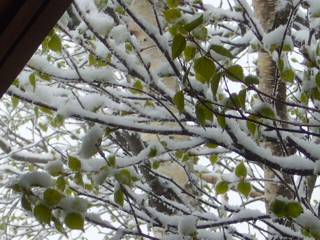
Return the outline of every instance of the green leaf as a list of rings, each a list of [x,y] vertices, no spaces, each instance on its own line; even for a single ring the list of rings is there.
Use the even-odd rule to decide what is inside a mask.
[[[177,8],[172,8],[170,9],[169,9],[164,12],[164,16],[167,22],[172,23],[176,21],[177,19],[181,17],[181,11]]]
[[[236,176],[245,178],[247,175],[247,170],[243,162],[240,163],[240,165],[239,163],[235,169],[235,172]]]
[[[287,202],[286,209],[286,215],[287,217],[296,218],[300,216],[304,211],[300,203],[298,202],[289,202],[288,204]]]
[[[237,190],[246,197],[248,197],[251,191],[251,184],[247,182],[242,181],[240,182],[239,182],[237,186]]]
[[[226,122],[225,116],[221,115],[216,115],[218,123],[222,129],[225,129],[227,125]]]
[[[203,26],[200,26],[196,28],[192,31],[193,36],[197,39],[201,41],[206,41],[208,37],[208,32],[207,28]]]
[[[196,115],[200,125],[203,127],[205,126],[206,122],[206,120],[212,121],[213,119],[213,114],[211,110],[210,112],[209,106],[206,106],[204,105],[200,102],[199,101],[196,105],[195,110]]]
[[[154,161],[152,164],[152,169],[158,169],[160,166],[160,161]]]
[[[206,83],[210,81],[214,75],[216,71],[216,67],[213,61],[210,59],[206,57],[201,57],[195,60],[194,68],[196,75],[197,80],[203,83]]]
[[[242,82],[244,79],[244,77],[243,68],[239,65],[234,65],[230,67],[226,70],[226,75],[231,81],[240,82],[238,81]]]
[[[295,74],[292,69],[287,69],[283,71],[282,71],[280,75],[281,75],[281,79],[284,81],[288,82],[293,83],[293,82],[295,78]]]
[[[172,49],[172,55],[173,59],[179,57],[184,50],[186,46],[186,40],[184,36],[180,34],[178,34],[173,38]]]
[[[173,99],[173,101],[177,107],[177,108],[180,113],[184,112],[184,106],[185,108],[184,100],[184,96],[183,91],[180,91],[176,93]]]
[[[52,34],[49,41],[48,40],[48,45],[49,49],[55,52],[61,53],[62,49],[62,44],[60,38],[57,34]]]
[[[221,73],[217,72],[217,74],[216,72],[212,78],[211,83],[211,91],[213,96],[216,96],[219,85],[222,75]]]
[[[66,186],[66,182],[64,178],[61,176],[62,177],[58,177],[56,181],[56,186],[59,190],[63,192],[64,191]]]
[[[61,127],[64,123],[64,117],[60,114],[58,114],[52,119],[51,124],[53,127],[57,128]]]
[[[52,217],[52,219],[54,223],[56,230],[61,233],[64,234],[65,237],[68,238],[67,234],[64,228],[63,227],[63,226],[59,219],[55,217]]]
[[[226,193],[229,189],[229,185],[228,182],[224,181],[219,181],[221,182],[218,182],[215,188],[216,193],[218,194],[222,194]]]
[[[65,195],[61,194],[59,191],[50,188],[46,190],[43,195],[43,198],[46,204],[50,206],[53,206],[57,205],[64,196]]]
[[[241,108],[244,110],[245,110],[246,98],[247,90],[245,89],[243,89],[239,92],[238,97],[239,103]]]
[[[218,147],[218,145],[214,143],[210,143],[206,144],[207,147],[213,149],[214,149]]]
[[[270,107],[272,106],[267,105],[263,105],[263,106],[259,108],[257,113],[261,115],[263,117],[270,118],[274,119],[272,118],[275,118],[275,114],[272,108]]]
[[[254,136],[256,132],[257,128],[256,124],[249,120],[247,120],[247,127],[249,131],[251,134],[252,135]]]
[[[24,194],[21,199],[21,206],[26,210],[31,212],[32,210],[32,206],[30,201],[25,194]]]
[[[46,107],[41,107],[43,106],[39,107],[40,111],[41,111],[49,115],[52,115],[53,113],[54,112],[50,109]]]
[[[144,89],[142,82],[139,80],[135,81],[135,82],[133,86],[134,89],[129,90],[134,94],[141,94],[141,91],[143,91],[143,87]]]
[[[167,0],[167,3],[170,8],[173,8],[178,6],[180,2],[180,0]]]
[[[74,182],[78,185],[84,187],[84,183],[83,178],[81,172],[77,172],[74,176]]]
[[[149,158],[153,158],[153,157],[157,156],[158,152],[157,148],[153,147],[150,149],[150,151],[148,155]]]
[[[69,156],[68,159],[68,165],[71,170],[75,172],[78,171],[82,170],[81,169],[81,161],[77,158],[73,156]]]
[[[219,54],[228,58],[233,58],[233,56],[230,51],[221,45],[213,45],[209,48],[211,49],[215,52]]]
[[[283,201],[276,199],[271,203],[270,208],[271,212],[277,216],[277,217],[282,218],[280,217],[285,217],[286,215],[286,203]]]
[[[256,85],[259,84],[259,78],[253,75],[249,75],[245,77],[244,82],[248,85],[252,85],[252,84]]]
[[[33,88],[33,92],[35,90],[36,86],[36,78],[35,73],[33,73],[29,75],[29,82]]]
[[[119,183],[130,186],[132,182],[132,177],[130,171],[127,169],[123,169],[121,170],[116,173],[115,172],[115,177],[118,182],[119,180]]]
[[[219,158],[217,155],[211,155],[210,157],[210,161],[212,165],[214,165],[218,162]]]
[[[186,61],[189,61],[193,59],[197,51],[197,48],[193,46],[189,45],[190,46],[186,46],[184,50],[184,56]]]
[[[79,213],[75,212],[71,212],[66,215],[64,219],[64,222],[68,228],[76,230],[83,230],[84,228],[84,220],[83,216]]]
[[[51,220],[52,216],[51,210],[46,206],[43,204],[39,204],[34,207],[33,213],[36,219],[42,224],[49,224]]]
[[[114,196],[114,200],[119,206],[123,207],[124,203],[124,198],[125,198],[123,190],[120,188],[116,190],[115,189]]]
[[[202,24],[204,20],[203,15],[202,13],[201,15],[190,22],[185,24],[184,27],[184,29],[188,32],[190,32]]]
[[[13,109],[17,108],[18,105],[20,100],[18,97],[14,96],[12,96],[11,101]]]

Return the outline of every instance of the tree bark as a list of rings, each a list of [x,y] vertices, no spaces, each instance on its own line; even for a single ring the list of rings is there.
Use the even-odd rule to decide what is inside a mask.
[[[286,120],[287,118],[287,109],[286,105],[280,102],[286,100],[286,83],[278,79],[277,81],[277,66],[268,52],[262,49],[258,54],[258,61],[257,65],[260,79],[259,88],[261,91],[271,96],[273,95],[276,87],[275,98],[280,101],[271,102],[269,98],[265,98],[264,100],[275,105],[274,106],[277,114],[281,119]],[[276,10],[278,1],[276,0],[253,0],[253,4],[256,16],[259,20],[263,29],[266,33],[271,31],[282,24],[286,24],[288,16],[287,11],[277,14]],[[291,185],[293,179],[288,175],[280,173],[277,174],[283,179],[283,182],[279,184],[272,182],[265,182],[266,209],[269,210],[270,204],[277,196],[282,196],[291,200],[294,197],[292,192],[284,183]],[[264,142],[263,144],[271,150],[274,155],[281,155],[285,154],[280,144],[272,142]],[[265,179],[278,179],[274,171],[266,167],[264,170]]]

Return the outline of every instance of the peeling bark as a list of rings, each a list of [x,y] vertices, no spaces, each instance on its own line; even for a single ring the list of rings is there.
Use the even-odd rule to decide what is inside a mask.
[[[287,105],[280,103],[286,101],[286,84],[282,80],[277,81],[277,66],[268,52],[261,50],[258,54],[258,68],[260,80],[259,89],[265,93],[272,96],[276,87],[275,98],[281,100],[274,103],[277,114],[281,119],[286,120],[287,118]],[[282,13],[280,18],[276,11],[278,0],[254,0],[253,5],[257,16],[265,32],[270,32],[281,24],[285,24],[287,19],[288,14],[283,12]],[[279,176],[284,180],[282,184],[276,184],[272,182],[266,182],[265,187],[266,207],[268,212],[271,202],[278,196],[282,196],[291,199],[294,197],[292,192],[284,183],[291,184],[292,180],[290,176],[279,172]],[[280,144],[272,142],[264,142],[263,144],[272,151],[273,155],[281,155],[285,154]],[[277,177],[274,171],[269,168],[265,167],[264,174],[266,179],[276,179]],[[269,101],[269,99],[265,99],[265,101]]]

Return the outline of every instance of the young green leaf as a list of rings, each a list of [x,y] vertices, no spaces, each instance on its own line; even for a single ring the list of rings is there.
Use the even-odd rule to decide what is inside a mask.
[[[29,82],[32,87],[33,87],[33,92],[35,90],[36,86],[36,78],[35,73],[33,73],[29,75]]]
[[[172,8],[170,9],[169,9],[164,12],[164,16],[167,22],[172,23],[176,21],[177,19],[181,17],[181,11],[177,8]]]
[[[226,70],[226,75],[231,81],[240,82],[238,81],[242,82],[244,79],[244,77],[243,68],[239,65],[234,65],[230,67]]]
[[[244,178],[247,176],[247,170],[243,162],[240,163],[240,165],[239,163],[235,169],[235,172],[236,176]]]
[[[210,81],[214,75],[216,71],[216,67],[213,61],[210,59],[206,57],[201,57],[195,60],[194,68],[196,75],[197,80],[203,83],[206,83]]]
[[[202,24],[204,20],[203,18],[203,14],[202,14],[196,18],[190,22],[189,22],[184,25],[184,29],[188,32],[190,32]]]
[[[184,50],[184,56],[186,61],[189,61],[193,59],[197,51],[197,48],[193,46],[189,45],[189,46],[187,45]]]
[[[50,206],[54,206],[57,205],[64,196],[59,191],[50,188],[46,190],[43,195],[43,198],[46,204]]]
[[[233,56],[230,51],[221,45],[213,45],[209,48],[211,49],[215,52],[219,54],[228,58],[233,58]]]
[[[293,83],[293,82],[295,78],[295,74],[292,69],[287,69],[283,71],[282,71],[280,75],[281,75],[281,79],[284,81],[291,83]]]
[[[48,45],[49,49],[55,52],[60,53],[61,53],[62,49],[62,44],[60,38],[57,34],[52,34],[49,41],[48,40]]]
[[[226,193],[229,189],[229,185],[228,182],[224,181],[219,181],[221,182],[218,182],[215,188],[216,193],[218,194],[222,194]]]
[[[51,220],[52,216],[51,210],[46,206],[43,204],[39,204],[35,206],[33,210],[33,213],[36,219],[42,224],[49,224]]]
[[[24,194],[21,199],[21,206],[26,210],[31,212],[32,210],[32,206],[30,201],[25,194]]]
[[[178,6],[180,2],[180,0],[167,0],[167,3],[170,8],[173,8]]]
[[[222,129],[225,129],[227,126],[225,116],[221,115],[216,115],[218,124],[219,124]]]
[[[186,40],[184,36],[180,34],[178,34],[174,36],[172,46],[172,55],[173,59],[179,57],[184,50],[186,46]]]
[[[15,109],[18,105],[20,101],[20,99],[18,97],[14,96],[12,96],[11,101],[13,109]]]
[[[304,211],[300,203],[298,202],[290,202],[286,204],[286,213],[287,217],[296,218],[300,216]]]
[[[64,191],[66,186],[66,182],[64,178],[61,176],[59,177],[58,177],[56,181],[56,185],[57,189],[58,189],[63,192]]]
[[[71,212],[67,214],[64,219],[64,222],[68,228],[75,230],[83,230],[84,228],[84,220],[83,216],[79,213],[75,212]]]
[[[132,177],[130,171],[127,169],[123,169],[119,171],[115,174],[115,176],[116,180],[120,182],[119,183],[126,185],[129,185],[130,186],[132,182]]]
[[[81,169],[81,161],[77,158],[73,156],[69,156],[68,159],[68,165],[71,170],[77,172],[75,171],[80,171]]]
[[[253,85],[251,84],[255,85],[259,84],[259,78],[253,75],[249,75],[245,77],[244,82],[248,85]]]
[[[276,215],[276,216],[282,218],[280,217],[285,217],[286,215],[286,203],[283,201],[276,199],[271,203],[270,208],[271,212]]]
[[[123,190],[121,188],[117,188],[119,189],[115,190],[114,195],[114,200],[119,206],[123,207],[124,203],[124,198],[125,198]]]
[[[180,91],[176,93],[173,99],[173,101],[177,107],[177,108],[180,113],[184,112],[184,96],[183,91]]]
[[[67,238],[68,238],[68,236],[64,228],[63,227],[63,226],[59,219],[53,216],[52,219],[54,223],[54,225],[57,231],[61,233]]]
[[[248,197],[251,191],[251,184],[247,182],[243,181],[239,182],[237,186],[237,190],[246,197]]]

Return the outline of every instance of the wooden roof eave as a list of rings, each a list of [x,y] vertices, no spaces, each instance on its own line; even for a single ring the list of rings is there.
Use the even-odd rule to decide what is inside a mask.
[[[73,0],[1,0],[0,3],[0,81],[0,97],[4,94],[18,74],[19,74],[25,65],[41,43],[71,3]]]

